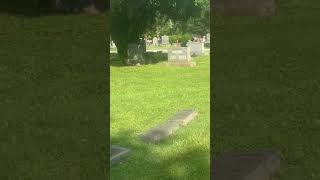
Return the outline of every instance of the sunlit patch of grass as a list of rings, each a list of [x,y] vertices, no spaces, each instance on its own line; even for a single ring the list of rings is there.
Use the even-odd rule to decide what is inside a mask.
[[[161,63],[136,67],[111,66],[111,143],[122,146],[132,150],[132,155],[121,164],[112,168],[111,173],[111,179],[125,179],[130,176],[133,179],[209,179],[209,164],[210,150],[209,146],[210,138],[210,86],[210,65],[209,56],[201,56],[193,59],[197,62],[198,66],[194,68],[186,67],[171,67]],[[178,130],[177,133],[157,145],[146,144],[137,138],[139,134],[165,121],[178,111],[189,107],[195,107],[199,112],[199,116],[187,126]]]

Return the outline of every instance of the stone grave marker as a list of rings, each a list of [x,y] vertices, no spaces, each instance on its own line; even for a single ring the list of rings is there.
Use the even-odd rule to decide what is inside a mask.
[[[192,67],[196,65],[194,61],[193,63],[191,60],[190,51],[190,47],[176,47],[168,50],[168,63],[169,65],[186,66],[190,66]]]
[[[110,41],[110,46],[111,48],[115,48],[116,47],[113,41]]]
[[[162,36],[161,39],[161,44],[164,45],[169,45],[170,44],[169,40],[169,36]]]
[[[190,54],[196,56],[203,55],[204,53],[204,43],[202,42],[189,42],[188,45],[189,48],[190,46]]]
[[[113,165],[117,163],[128,156],[130,154],[130,150],[125,148],[120,147],[112,145],[111,144],[110,151],[110,165]]]
[[[141,43],[132,43],[128,44],[128,55],[127,64],[130,65],[136,65],[143,64],[145,63],[144,54],[146,52],[146,48],[145,41],[141,41]]]
[[[152,44],[155,46],[158,46],[158,38],[156,37],[155,36],[152,40]]]
[[[177,113],[172,117],[165,123],[155,127],[144,133],[140,135],[139,136],[140,139],[146,142],[151,143],[157,143],[164,139],[178,130],[180,127],[185,126],[193,120],[198,114],[198,112],[194,109],[188,109]]]
[[[236,153],[230,152],[231,153],[226,153],[221,156],[213,162],[213,175],[214,179],[221,180],[270,180],[276,177],[280,169],[280,158],[277,152],[269,151],[261,151],[259,152],[240,153]]]
[[[271,16],[275,15],[275,0],[213,0],[213,13],[217,15],[236,16]]]

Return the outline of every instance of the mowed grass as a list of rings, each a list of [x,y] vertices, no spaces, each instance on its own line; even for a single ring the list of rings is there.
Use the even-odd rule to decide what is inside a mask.
[[[106,69],[106,15],[96,16],[73,15],[67,16],[56,15],[28,18],[12,15],[0,14],[0,102],[1,106],[0,131],[0,170],[1,168],[0,179],[106,179],[107,166],[106,107],[107,102],[106,79],[108,75]]]
[[[209,179],[210,153],[210,62],[210,57],[208,55],[194,58],[197,63],[197,67],[193,68],[187,67],[174,67],[165,65],[166,58],[155,64],[136,67],[125,67],[116,65],[118,60],[116,56],[111,60],[112,67],[110,76],[111,80],[110,94],[111,106],[110,134],[111,144],[123,147],[128,148],[132,151],[130,156],[119,164],[111,168],[111,179],[115,180],[126,179],[164,179]],[[192,107],[196,108],[199,113],[198,117],[187,126],[178,130],[177,132],[159,144],[156,145],[143,143],[137,136],[153,127],[165,122],[178,111]]]
[[[320,53],[318,49],[320,26],[318,22],[320,2],[315,0],[305,1],[290,0],[285,2],[278,2],[278,13],[275,17],[267,18],[241,17],[212,17],[213,21],[214,44],[213,55],[213,75],[214,97],[214,131],[213,129],[214,139],[212,139],[215,155],[226,151],[241,150],[254,151],[260,149],[274,149],[280,151],[282,160],[280,180],[320,180],[320,100],[320,79],[319,62]]]

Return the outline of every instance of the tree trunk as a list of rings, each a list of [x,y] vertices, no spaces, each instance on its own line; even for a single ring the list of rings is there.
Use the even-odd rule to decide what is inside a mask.
[[[118,55],[121,61],[124,65],[129,65],[127,64],[128,52],[127,54],[128,50],[128,45],[125,43],[119,43],[119,41],[114,40],[114,42],[117,48]]]

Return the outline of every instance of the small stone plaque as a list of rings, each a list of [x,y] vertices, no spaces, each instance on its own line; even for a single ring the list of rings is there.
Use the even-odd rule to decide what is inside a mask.
[[[110,164],[113,165],[117,163],[128,156],[130,152],[130,150],[125,148],[120,147],[112,145],[111,144],[110,151]]]
[[[177,113],[172,117],[165,123],[151,129],[145,133],[140,135],[139,138],[144,141],[146,142],[153,143],[157,143],[161,141],[163,139],[177,131],[180,127],[185,126],[190,122],[196,117],[198,113],[195,109],[186,109],[188,110],[181,111]]]
[[[262,152],[239,153],[227,153],[221,156],[213,162],[213,173],[214,179],[221,180],[270,180],[276,176],[280,169],[280,158],[277,152],[270,151],[260,151]]]

